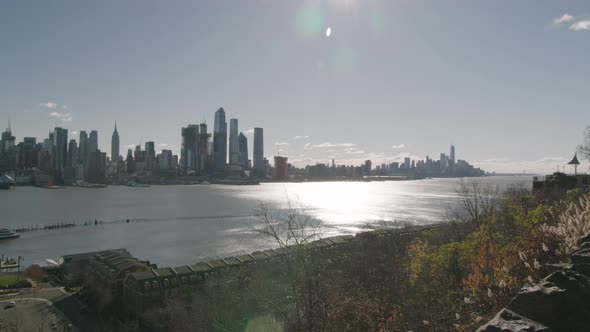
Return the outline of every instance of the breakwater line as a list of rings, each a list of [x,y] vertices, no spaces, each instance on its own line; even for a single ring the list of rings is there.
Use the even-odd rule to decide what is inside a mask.
[[[38,231],[42,231],[63,230],[78,227],[95,227],[105,225],[132,223],[155,222],[185,221],[190,220],[220,219],[237,218],[247,218],[254,217],[254,215],[218,215],[214,216],[189,216],[165,218],[134,218],[110,220],[99,220],[97,219],[80,222],[58,222],[46,224],[6,225],[2,227],[17,233],[24,233]]]

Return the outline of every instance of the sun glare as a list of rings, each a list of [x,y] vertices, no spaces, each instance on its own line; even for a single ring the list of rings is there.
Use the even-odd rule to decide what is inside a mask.
[[[331,27],[328,27],[326,30],[325,35],[326,33],[326,37],[330,37],[331,35],[331,31],[332,33]]]

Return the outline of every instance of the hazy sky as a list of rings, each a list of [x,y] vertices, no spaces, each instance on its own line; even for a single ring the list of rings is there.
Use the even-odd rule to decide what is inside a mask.
[[[266,156],[273,156],[279,150],[296,164],[325,162],[333,156],[337,163],[358,163],[369,158],[377,163],[407,155],[436,157],[454,142],[459,157],[491,171],[552,171],[572,156],[590,119],[590,1],[496,0],[492,1],[396,0],[254,1],[106,1],[0,1],[0,112],[2,128],[10,115],[18,142],[26,135],[43,139],[56,124],[72,131],[98,129],[100,149],[110,152],[110,135],[117,120],[123,153],[129,146],[150,140],[179,152],[181,126],[206,120],[212,129],[214,111],[223,105],[228,118],[238,118],[242,132],[257,126],[264,127]]]

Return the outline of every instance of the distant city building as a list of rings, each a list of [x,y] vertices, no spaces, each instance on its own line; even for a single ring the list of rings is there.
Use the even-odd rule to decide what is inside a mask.
[[[126,162],[126,170],[128,174],[131,174],[135,172],[135,162],[133,158],[133,154],[132,149],[128,149],[127,153]]]
[[[173,167],[173,155],[171,150],[162,150],[160,154],[157,156],[158,164],[158,168],[161,169],[172,169]]]
[[[59,127],[55,127],[53,134],[53,157],[54,175],[55,181],[59,182],[63,182],[63,170],[66,166],[67,162],[68,134],[68,130]]]
[[[85,165],[89,157],[89,143],[88,136],[86,132],[87,131],[80,131],[79,136],[79,144],[78,155],[79,163],[83,165]]]
[[[92,130],[90,133],[89,137],[88,150],[88,154],[94,152],[98,150],[98,134],[96,130]]]
[[[365,174],[367,175],[370,175],[372,170],[372,164],[371,160],[366,160],[364,166],[365,170]]]
[[[88,171],[86,177],[87,182],[99,183],[106,181],[106,153],[101,152],[99,149],[95,151],[90,153],[89,163],[88,167]]]
[[[145,143],[145,164],[146,170],[153,170],[155,165],[156,159],[155,148],[155,144],[153,141],[149,141]]]
[[[450,150],[450,163],[452,167],[456,162],[455,151],[455,146],[453,145],[451,145]]]
[[[242,170],[248,170],[249,168],[248,146],[248,141],[246,136],[241,132],[240,133],[238,139],[240,158],[241,166]]]
[[[199,130],[199,142],[198,151],[199,157],[198,162],[200,171],[203,172],[207,171],[209,168],[210,152],[212,152],[210,145],[209,138],[210,140],[210,135],[207,131],[207,123],[201,123]]]
[[[274,161],[273,178],[278,180],[285,179],[288,177],[288,159],[287,157],[279,156],[275,156]]]
[[[74,166],[78,164],[78,147],[77,143],[75,139],[71,139],[69,142],[68,146],[67,159],[67,166],[70,167]]]
[[[216,171],[221,172],[221,171],[225,172],[227,168],[227,125],[225,112],[223,108],[219,108],[215,113],[214,123],[213,142],[213,153],[214,167]]]
[[[111,159],[114,164],[115,164],[119,161],[120,157],[119,148],[120,148],[119,135],[117,129],[117,125],[115,122],[115,127],[112,135],[111,146]]]
[[[261,177],[265,177],[266,174],[264,158],[264,151],[263,132],[263,128],[254,128],[254,133],[253,156],[253,163],[254,175]]]
[[[230,171],[233,176],[239,174],[241,168],[240,165],[239,139],[238,136],[238,119],[230,119],[230,128],[229,143],[230,165]]]
[[[182,142],[181,147],[181,154],[182,168],[185,171],[195,171],[199,169],[199,125],[192,124],[181,129]]]

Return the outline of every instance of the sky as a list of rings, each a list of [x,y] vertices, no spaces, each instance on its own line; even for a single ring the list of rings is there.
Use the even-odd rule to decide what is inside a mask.
[[[70,138],[77,138],[79,130],[99,130],[99,148],[110,154],[110,136],[117,121],[122,153],[130,146],[153,140],[158,148],[179,152],[181,127],[206,121],[212,130],[215,110],[224,107],[227,118],[239,118],[239,129],[247,134],[252,154],[252,127],[264,127],[265,156],[282,155],[298,166],[335,159],[337,164],[359,164],[370,158],[375,165],[405,158],[437,157],[455,143],[457,156],[491,172],[553,172],[572,158],[590,120],[590,1],[508,0],[483,1],[425,0],[317,0],[304,1],[252,0],[152,1],[148,0],[56,1],[0,1],[0,124],[10,120],[18,142],[26,135],[42,140],[57,125],[68,129]],[[588,172],[587,161],[580,170]]]

